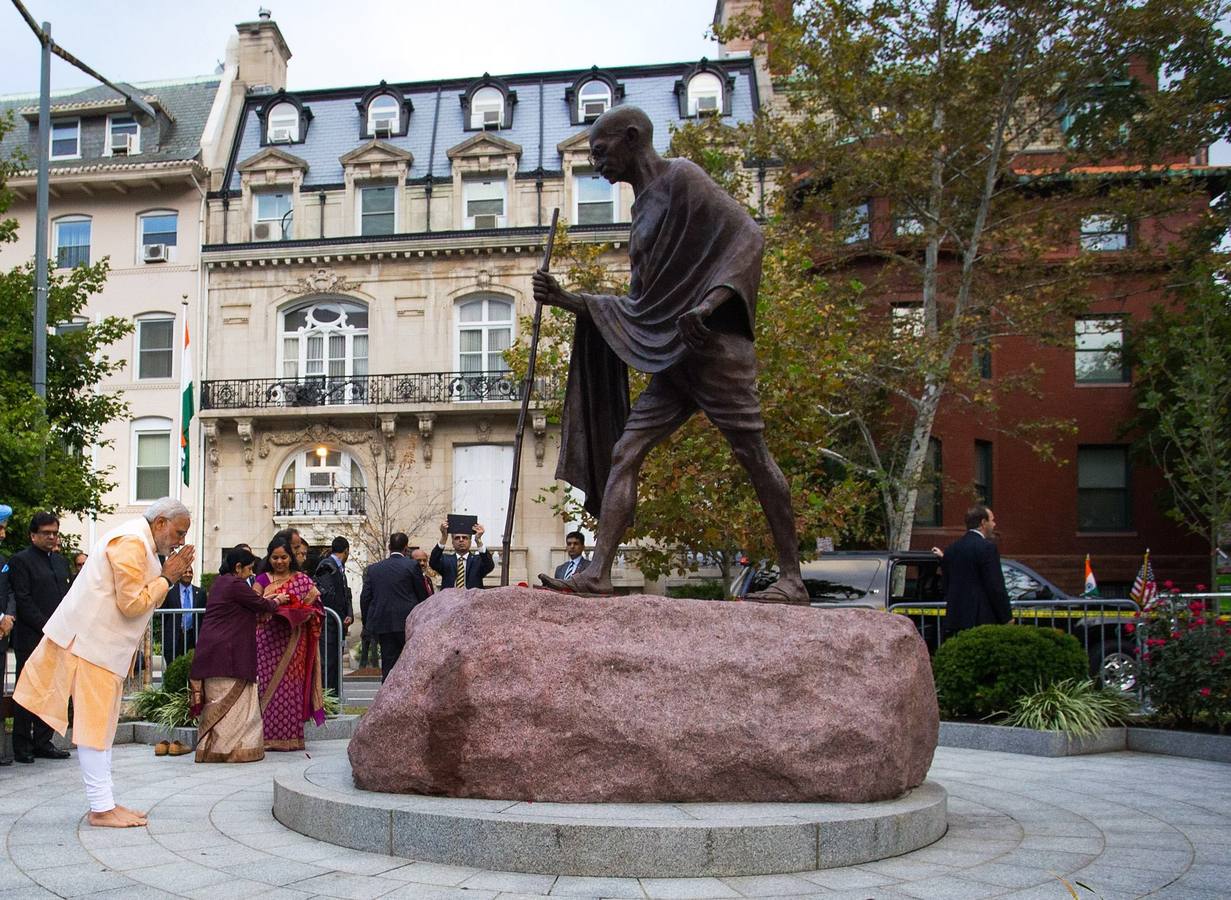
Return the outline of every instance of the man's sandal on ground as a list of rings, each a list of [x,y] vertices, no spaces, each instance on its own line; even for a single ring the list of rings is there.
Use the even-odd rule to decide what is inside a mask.
[[[187,754],[192,752],[191,748],[177,740],[171,742],[168,749],[168,755],[173,756],[178,756]]]
[[[157,742],[154,746],[154,756],[165,756],[169,754],[171,744],[169,741],[164,740]]]

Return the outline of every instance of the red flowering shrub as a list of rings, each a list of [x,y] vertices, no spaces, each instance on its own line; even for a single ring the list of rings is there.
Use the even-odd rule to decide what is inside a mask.
[[[1231,722],[1231,621],[1210,609],[1200,599],[1186,603],[1174,590],[1169,594],[1164,594],[1142,614],[1139,628],[1144,641],[1142,676],[1150,701],[1161,715],[1174,720],[1181,726],[1190,726],[1199,718],[1207,719],[1222,730]]]

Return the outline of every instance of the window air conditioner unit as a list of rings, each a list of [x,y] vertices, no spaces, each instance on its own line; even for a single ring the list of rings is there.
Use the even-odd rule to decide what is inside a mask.
[[[390,137],[393,133],[394,129],[393,120],[390,118],[379,118],[375,120],[373,130],[375,137]]]
[[[292,143],[292,132],[290,128],[281,127],[283,128],[274,128],[270,129],[269,138],[269,143]]]
[[[490,128],[500,128],[501,124],[501,110],[485,110],[483,113],[483,126],[485,129]]]
[[[718,98],[709,94],[708,96],[701,96],[697,98],[697,113],[716,113],[718,110]]]
[[[167,244],[159,243],[143,245],[143,261],[148,263],[151,262],[163,262],[167,261],[169,257]]]
[[[334,485],[332,472],[310,472],[308,488],[311,490],[327,490],[332,489]]]
[[[133,152],[135,142],[132,134],[121,133],[111,135],[111,151],[112,155],[128,155]]]
[[[492,229],[498,227],[498,216],[491,214],[486,214],[482,215],[477,215],[473,217],[475,229]]]
[[[272,237],[272,227],[268,222],[255,223],[253,232],[255,240],[259,241],[270,240]]]
[[[583,104],[583,117],[586,121],[590,121],[599,117],[606,111],[607,105],[605,101],[600,100],[596,101],[588,101]]]

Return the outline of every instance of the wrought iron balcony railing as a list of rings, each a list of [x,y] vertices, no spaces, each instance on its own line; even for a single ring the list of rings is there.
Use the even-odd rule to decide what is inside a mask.
[[[386,404],[442,404],[464,402],[521,401],[522,382],[509,372],[436,372],[346,377],[317,376],[286,379],[245,379],[211,380],[202,383],[202,410],[293,407],[344,406]],[[564,386],[558,379],[547,376],[534,379],[532,399],[545,400],[557,396]]]
[[[362,487],[312,489],[294,488],[278,488],[274,490],[274,516],[361,516],[366,515],[366,489]]]

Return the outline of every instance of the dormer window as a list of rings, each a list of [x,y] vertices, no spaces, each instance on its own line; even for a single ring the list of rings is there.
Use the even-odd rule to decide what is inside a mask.
[[[50,159],[80,158],[80,119],[55,121],[51,122],[50,145]]]
[[[592,80],[585,83],[578,92],[578,119],[582,122],[592,122],[609,109],[612,104],[611,89],[604,81]]]
[[[299,111],[293,104],[286,102],[275,104],[267,113],[267,143],[273,144],[282,143],[293,143],[299,141],[299,133],[300,115]]]
[[[117,156],[126,156],[140,153],[140,126],[132,115],[108,116],[108,126],[106,150],[108,155]]]
[[[476,130],[491,129],[500,129],[503,125],[504,97],[498,89],[493,87],[485,87],[475,92],[471,100],[471,128]]]
[[[702,72],[693,76],[688,83],[688,116],[711,115],[717,115],[721,113],[723,105],[722,84],[717,76],[708,72]]]
[[[396,98],[388,94],[382,94],[372,100],[368,107],[368,131],[375,138],[388,138],[399,131],[400,119],[399,103]]]

